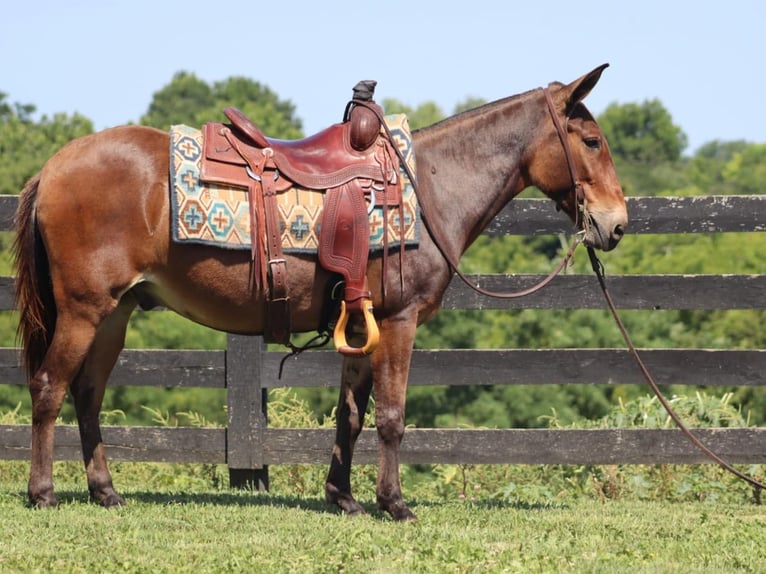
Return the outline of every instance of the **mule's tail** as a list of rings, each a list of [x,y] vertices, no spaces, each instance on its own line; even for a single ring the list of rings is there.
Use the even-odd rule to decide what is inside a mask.
[[[36,210],[36,203],[40,177],[39,173],[28,181],[21,193],[14,221],[16,235],[13,248],[16,277],[15,299],[20,315],[17,336],[23,347],[23,362],[29,380],[39,368],[51,342],[56,322],[56,308],[50,278],[48,257],[37,225]]]

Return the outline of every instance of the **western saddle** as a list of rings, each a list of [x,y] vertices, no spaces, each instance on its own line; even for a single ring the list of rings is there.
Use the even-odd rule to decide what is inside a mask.
[[[346,107],[343,121],[307,138],[291,141],[269,138],[239,110],[227,107],[224,112],[230,123],[209,123],[204,126],[203,155],[199,178],[205,182],[243,188],[248,191],[251,225],[251,288],[265,290],[267,303],[264,335],[267,341],[291,346],[290,303],[287,282],[287,264],[282,251],[282,238],[276,196],[295,186],[324,192],[318,252],[319,262],[327,270],[342,275],[345,285],[338,318],[333,333],[336,349],[344,355],[359,356],[371,353],[380,341],[366,274],[369,251],[369,211],[376,205],[382,205],[386,217],[388,207],[401,203],[397,155],[390,142],[381,132],[382,110],[372,99],[376,81],[363,81],[355,85],[353,98]],[[362,317],[366,330],[366,342],[361,348],[348,345],[346,331],[350,316]]]

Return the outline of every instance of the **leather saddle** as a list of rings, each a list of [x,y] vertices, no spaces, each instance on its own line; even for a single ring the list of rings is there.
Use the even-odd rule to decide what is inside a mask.
[[[334,328],[334,344],[341,354],[357,356],[371,353],[379,342],[379,332],[375,318],[366,273],[369,251],[369,210],[375,205],[382,205],[385,217],[388,208],[401,202],[396,151],[381,131],[382,110],[372,99],[375,82],[359,82],[354,89],[354,97],[346,107],[343,122],[335,124],[312,136],[298,140],[281,140],[268,137],[238,109],[227,108],[223,111],[230,123],[209,123],[204,126],[203,153],[200,169],[200,179],[205,182],[243,188],[248,191],[251,223],[251,284],[254,289],[264,289],[267,298],[265,336],[267,340],[291,346],[290,303],[276,196],[295,186],[324,192],[324,199],[318,253],[320,264],[329,271],[341,274],[345,284],[340,316]],[[361,316],[368,333],[363,347],[352,347],[347,342],[345,333],[350,316]]]

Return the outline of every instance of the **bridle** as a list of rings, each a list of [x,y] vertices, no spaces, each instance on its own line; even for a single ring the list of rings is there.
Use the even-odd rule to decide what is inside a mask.
[[[575,201],[575,228],[585,228],[588,220],[586,208],[586,199],[582,182],[579,177],[574,159],[567,136],[567,131],[558,118],[549,88],[543,88],[547,106],[563,148],[569,173]],[[561,204],[561,199],[556,203],[560,209]],[[580,216],[582,216],[582,227],[580,224]]]

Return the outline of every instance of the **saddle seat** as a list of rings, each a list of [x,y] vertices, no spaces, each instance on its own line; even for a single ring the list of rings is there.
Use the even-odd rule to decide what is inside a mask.
[[[283,140],[266,137],[258,127],[237,108],[226,108],[224,112],[240,142],[247,148],[252,157],[256,155],[273,153],[273,160],[280,172],[286,177],[301,186],[312,189],[327,189],[336,187],[356,178],[365,178],[382,181],[386,179],[382,169],[382,162],[375,159],[378,138],[367,149],[357,150],[352,145],[348,123],[335,124],[311,136],[296,140]]]

